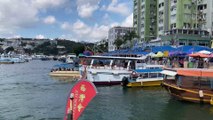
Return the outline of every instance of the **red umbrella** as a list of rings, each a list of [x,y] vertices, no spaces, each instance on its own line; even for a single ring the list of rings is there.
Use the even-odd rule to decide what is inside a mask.
[[[194,57],[207,58],[211,57],[211,55],[200,53],[192,53],[194,54],[189,54],[190,57]]]

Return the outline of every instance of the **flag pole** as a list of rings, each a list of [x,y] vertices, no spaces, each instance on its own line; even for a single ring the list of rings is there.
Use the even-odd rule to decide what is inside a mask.
[[[73,120],[73,108],[72,103],[74,98],[74,94],[72,92],[70,95],[70,108],[67,118],[67,120]]]

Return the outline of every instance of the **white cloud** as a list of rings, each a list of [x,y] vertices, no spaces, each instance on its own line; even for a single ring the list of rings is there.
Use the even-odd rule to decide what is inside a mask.
[[[45,38],[44,35],[40,35],[42,34],[38,35],[34,38],[39,39],[44,39]]]
[[[32,7],[32,5],[27,2],[22,2],[14,0],[7,1],[3,0],[5,1],[0,1],[0,29],[5,29],[10,28],[10,30],[13,30],[22,27],[28,27],[33,25],[31,24],[33,24],[38,21],[38,16],[37,18],[38,10],[36,8]]]
[[[108,5],[110,6],[105,7],[107,6],[102,6],[102,9],[105,9],[107,11],[120,14],[124,16],[128,15],[130,12],[129,7],[127,3],[119,3],[118,0],[112,0],[112,2]]]
[[[31,0],[33,5],[37,8],[41,9],[45,9],[51,7],[57,7],[62,5],[66,3],[68,1],[66,0]]]
[[[133,27],[133,13],[129,15],[121,24],[121,26],[128,27]]]
[[[72,34],[64,34],[59,37],[61,39],[65,39],[77,42],[80,42],[78,40],[73,38]]]
[[[99,41],[108,36],[108,30],[112,27],[117,26],[120,24],[115,22],[108,25],[101,25],[95,24],[94,26],[90,26],[86,24],[82,21],[81,20],[77,20],[75,23],[71,24],[67,23],[69,22],[64,22],[61,26],[61,28],[72,33],[72,38],[73,39],[82,41],[93,42]],[[66,36],[71,36],[71,35],[63,35]]]
[[[54,24],[56,21],[55,17],[53,16],[48,16],[42,21],[46,24]]]
[[[83,18],[87,18],[92,16],[93,14],[99,7],[100,0],[86,0],[88,1],[82,0],[78,0],[76,1],[77,5],[77,11],[79,16]]]
[[[91,17],[94,11],[98,9],[98,6],[92,6],[88,3],[89,4],[82,5],[77,8],[79,15],[80,16],[84,18],[86,18]]]
[[[44,10],[55,7],[60,7],[68,0],[0,0],[0,29],[1,35],[0,37],[8,36],[10,34],[14,35],[14,34],[17,30],[22,29],[34,27],[36,26],[39,21],[40,23],[39,13],[43,10]]]
[[[65,23],[62,23],[61,28],[64,30],[72,30],[72,25],[67,22],[63,22]]]

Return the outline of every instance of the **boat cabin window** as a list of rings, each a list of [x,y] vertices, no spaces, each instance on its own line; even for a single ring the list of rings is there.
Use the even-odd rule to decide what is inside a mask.
[[[164,76],[160,73],[141,73],[139,76],[142,78],[153,78],[162,77]]]
[[[91,66],[103,66],[108,65],[109,67],[110,63],[110,60],[99,60],[95,59],[93,62],[93,65]]]
[[[213,90],[213,78],[201,77],[203,78],[199,77],[183,76],[179,76],[176,78],[176,82],[178,86],[185,88],[198,89],[209,90]]]
[[[164,75],[164,80],[173,80],[174,81],[175,80],[175,76]]]
[[[158,77],[158,73],[149,73],[149,78],[154,78]]]

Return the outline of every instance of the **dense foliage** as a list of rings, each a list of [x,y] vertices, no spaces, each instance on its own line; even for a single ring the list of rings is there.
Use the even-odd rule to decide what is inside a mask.
[[[129,47],[132,47],[133,45],[133,40],[136,38],[138,38],[138,35],[134,32],[136,31],[130,31],[132,32],[127,32],[124,36],[120,37],[119,37],[114,41],[114,45],[118,48],[116,49],[120,49],[121,46],[127,44],[129,41]]]
[[[86,44],[77,42],[66,40],[57,40],[57,44],[51,44],[50,42],[46,42],[34,48],[33,52],[36,53],[43,53],[45,55],[53,55],[66,54],[75,53],[77,56],[79,53],[83,53],[83,52],[85,49],[85,45]],[[65,48],[57,48],[57,46],[62,46]]]

